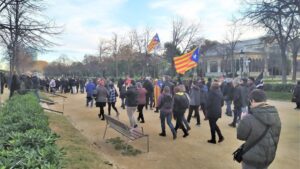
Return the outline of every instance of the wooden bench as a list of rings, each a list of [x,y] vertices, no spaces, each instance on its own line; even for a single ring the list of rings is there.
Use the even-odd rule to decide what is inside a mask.
[[[137,128],[131,128],[125,124],[107,115],[104,115],[106,120],[106,127],[104,133],[103,139],[105,139],[107,128],[109,127],[115,130],[121,134],[125,137],[127,138],[127,144],[128,146],[128,142],[131,141],[137,140],[137,139],[145,137],[147,138],[147,152],[149,152],[149,135],[145,134],[144,135],[143,129],[142,127],[140,132]]]

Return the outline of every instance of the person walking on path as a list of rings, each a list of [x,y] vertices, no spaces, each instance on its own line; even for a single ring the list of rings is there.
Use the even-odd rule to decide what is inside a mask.
[[[266,102],[267,100],[265,92],[263,90],[255,89],[250,94],[250,102],[251,104],[250,109],[250,113],[244,116],[240,122],[237,129],[237,138],[245,142],[243,149],[246,149],[253,144],[254,144],[252,148],[245,152],[242,157],[242,169],[267,169],[268,167],[273,161],[275,157],[278,143],[279,141],[281,129],[281,123],[279,115],[277,109]],[[256,141],[261,138],[258,142]]]
[[[101,118],[101,120],[105,120],[104,115],[104,108],[106,105],[108,94],[109,94],[107,89],[103,86],[105,86],[105,84],[104,80],[100,79],[102,80],[99,80],[99,83],[96,89],[96,107],[99,107],[100,109],[100,113],[98,115],[99,118]]]
[[[54,78],[52,78],[49,84],[50,88],[50,92],[53,93],[55,93],[56,83]]]
[[[200,92],[201,94],[199,85],[195,80],[191,86],[190,92],[189,94],[190,100],[189,113],[187,119],[188,122],[190,123],[191,118],[194,111],[195,111],[196,120],[197,120],[196,126],[200,126],[200,122],[199,107],[201,102],[200,99],[201,98],[200,94]]]
[[[147,91],[146,98],[146,102],[145,107],[147,111],[148,107],[149,106],[150,106],[150,110],[152,110],[153,102],[153,94],[154,88],[152,83],[150,77],[147,77],[143,85],[143,86]]]
[[[125,105],[126,93],[126,85],[124,82],[120,89],[120,92],[121,106],[124,110],[125,109]]]
[[[219,143],[223,141],[224,139],[224,138],[219,127],[218,128],[217,121],[220,117],[221,118],[222,111],[222,107],[224,104],[223,94],[222,93],[219,86],[218,82],[214,82],[211,84],[211,88],[208,94],[207,109],[207,117],[209,121],[210,128],[211,134],[211,138],[212,139],[208,140],[208,143],[216,144],[216,135],[215,137],[216,132],[217,132],[219,140],[218,141]]]
[[[93,107],[93,97],[96,87],[94,83],[93,84],[92,80],[89,80],[85,87],[87,96],[86,97],[86,107],[88,107],[90,103],[90,108],[91,107]]]
[[[118,98],[118,94],[116,88],[114,86],[113,82],[109,82],[108,89],[109,94],[108,95],[108,114],[110,117],[111,113],[111,107],[115,110],[116,114],[117,119],[119,117],[119,113],[116,107],[115,108],[116,100],[117,96]]]
[[[126,94],[126,101],[125,101],[127,113],[129,119],[130,125],[131,127],[136,128],[137,126],[136,121],[134,115],[134,111],[135,113],[138,103],[138,92],[135,86],[135,82],[134,81],[130,81],[132,82],[128,84],[128,86],[125,96]]]
[[[201,109],[203,112],[205,118],[203,119],[206,120],[207,120],[206,114],[207,114],[206,108],[207,100],[208,89],[206,85],[205,86],[205,82],[203,79],[200,83],[200,105]]]
[[[241,96],[242,106],[241,110],[243,114],[247,114],[248,113],[249,97],[249,88],[247,84],[247,79],[242,79],[241,88]]]
[[[159,96],[158,101],[158,105],[157,105],[160,110],[160,114],[161,126],[162,132],[158,135],[165,137],[166,135],[165,125],[165,121],[167,121],[167,123],[173,135],[173,137],[174,141],[177,137],[177,135],[176,133],[173,125],[171,121],[172,119],[172,109],[173,101],[172,96],[170,90],[171,89],[167,86],[163,89],[163,93]]]
[[[294,89],[293,96],[295,98],[293,98],[296,103],[296,108],[294,108],[299,110],[300,108],[300,81],[298,81],[297,84]]]
[[[234,103],[234,115],[233,122],[229,124],[229,126],[234,127],[236,127],[237,120],[241,118],[242,104],[242,95],[241,91],[240,80],[239,78],[235,78],[233,82],[234,90],[233,105]]]
[[[180,87],[181,86],[176,86],[174,89],[174,93],[175,93],[174,97],[173,110],[174,115],[176,119],[176,124],[175,129],[176,133],[179,128],[182,129],[183,133],[184,133],[183,137],[187,137],[189,135],[188,131],[185,127],[183,123],[184,114],[186,110],[189,106],[189,101],[187,97]]]
[[[155,79],[154,84],[154,103],[156,108],[157,109],[153,112],[158,113],[159,109],[158,111],[158,98],[160,97],[161,91],[161,85],[160,87],[161,82],[157,79]]]
[[[145,123],[143,112],[143,109],[146,103],[146,98],[147,90],[144,88],[143,87],[141,83],[139,82],[135,85],[137,86],[138,96],[138,104],[137,108],[139,113],[137,120],[141,122],[139,123]]]
[[[223,92],[225,102],[226,104],[226,110],[225,114],[228,116],[232,116],[232,111],[231,107],[233,99],[234,91],[234,89],[233,84],[231,79],[226,79],[226,83],[224,89],[224,94]]]

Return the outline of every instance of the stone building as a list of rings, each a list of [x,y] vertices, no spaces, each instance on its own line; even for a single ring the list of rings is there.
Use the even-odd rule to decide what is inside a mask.
[[[217,76],[229,74],[233,71],[230,70],[235,70],[237,75],[242,75],[255,76],[264,71],[266,75],[281,75],[281,59],[279,47],[276,43],[265,43],[265,42],[262,38],[238,41],[233,52],[233,59],[227,54],[231,52],[227,49],[228,44],[222,44],[216,45],[208,49],[204,54],[200,62],[201,72],[208,76]],[[292,61],[291,54],[288,54],[289,57],[288,62],[288,74],[291,75],[292,67]],[[300,52],[298,58],[297,76],[300,77]]]

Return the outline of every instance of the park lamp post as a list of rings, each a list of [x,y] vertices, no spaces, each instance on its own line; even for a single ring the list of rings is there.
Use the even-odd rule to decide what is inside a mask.
[[[240,73],[241,79],[243,77],[244,69],[245,58],[245,54],[242,49],[240,52]]]

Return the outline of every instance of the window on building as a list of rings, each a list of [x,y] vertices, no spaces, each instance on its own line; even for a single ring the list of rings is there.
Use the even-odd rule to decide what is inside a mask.
[[[218,72],[218,63],[216,61],[212,61],[211,63],[210,61],[210,71],[213,72]]]

